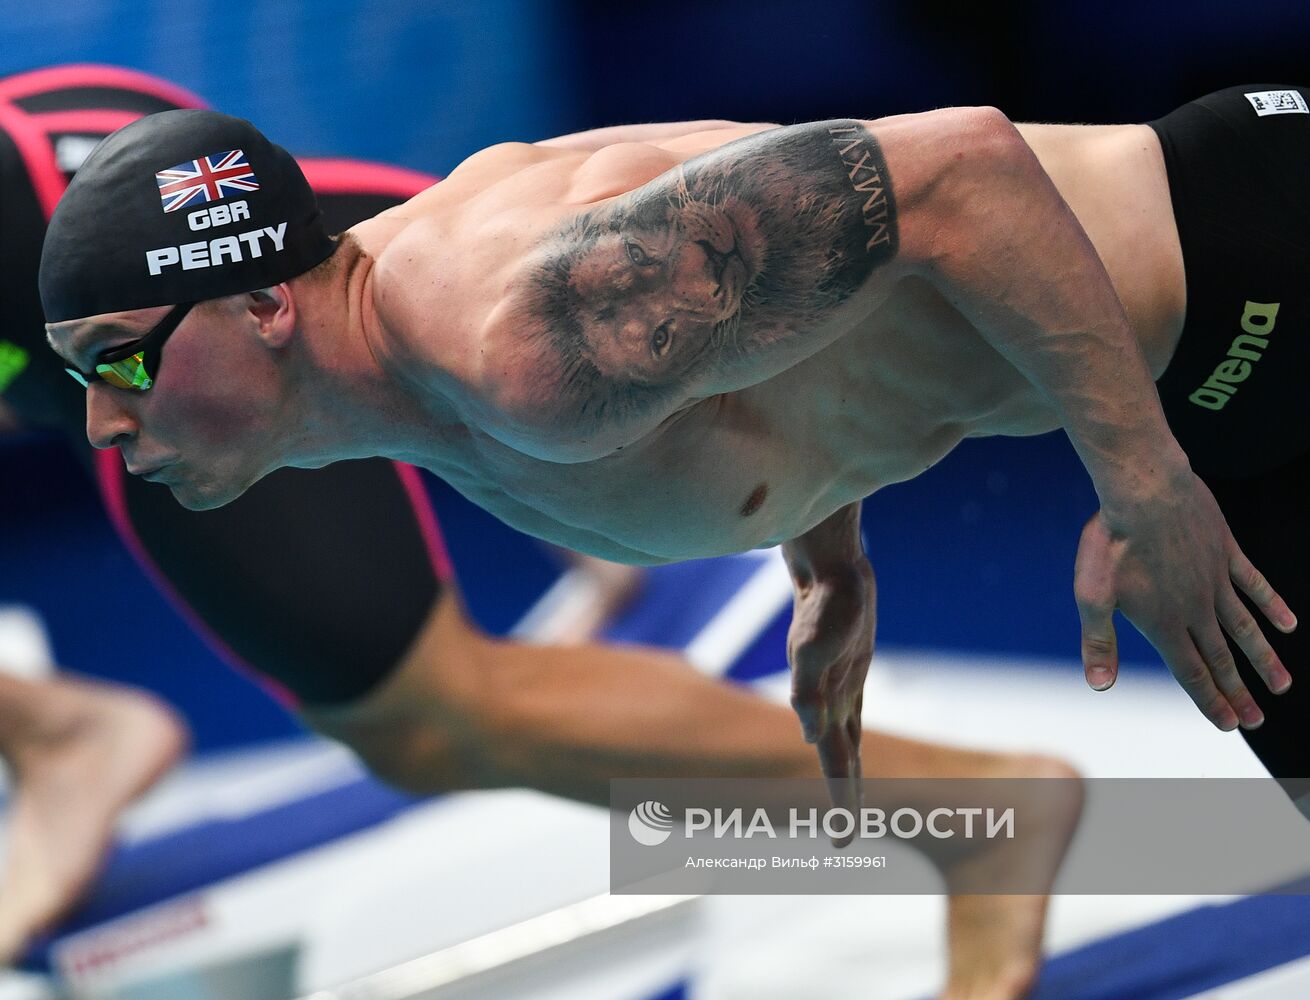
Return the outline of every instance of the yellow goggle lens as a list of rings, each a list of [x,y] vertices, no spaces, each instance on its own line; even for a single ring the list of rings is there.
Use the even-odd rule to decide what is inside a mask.
[[[107,384],[116,388],[143,391],[151,387],[152,381],[145,368],[144,353],[138,353],[126,358],[96,366],[96,371]]]

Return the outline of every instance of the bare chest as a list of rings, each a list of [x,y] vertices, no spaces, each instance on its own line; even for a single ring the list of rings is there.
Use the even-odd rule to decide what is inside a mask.
[[[1049,429],[1054,421],[1023,379],[925,288],[910,287],[891,297],[884,308],[812,358],[752,388],[691,403],[645,438],[600,460],[568,464],[539,461],[475,431],[427,463],[465,494],[513,526],[567,546],[626,561],[654,562],[711,556],[779,543],[802,533],[836,509],[891,483],[913,478],[940,459],[966,435],[993,433],[1033,433]]]
[[[599,460],[565,464],[534,459],[474,430],[454,455],[450,449],[428,464],[461,492],[512,526],[568,547],[616,560],[654,563],[718,555],[776,543],[787,536],[798,515],[810,505],[818,481],[773,413],[732,397],[716,397],[689,405],[646,438]]]

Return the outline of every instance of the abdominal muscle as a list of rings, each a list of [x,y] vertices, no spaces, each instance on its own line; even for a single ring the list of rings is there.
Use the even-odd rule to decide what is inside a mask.
[[[1025,434],[1048,430],[1058,424],[1032,388],[925,282],[907,278],[876,312],[812,358],[754,387],[690,403],[646,437],[602,459],[565,465],[531,458],[473,431],[461,462],[431,467],[472,499],[515,527],[565,546],[623,562],[654,563],[720,555],[778,543],[800,535],[839,508],[889,484],[914,477],[938,461],[966,436],[992,433]]]

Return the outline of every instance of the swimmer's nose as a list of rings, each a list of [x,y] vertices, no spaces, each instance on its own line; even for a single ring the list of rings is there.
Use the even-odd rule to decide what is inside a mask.
[[[103,449],[113,447],[135,436],[137,429],[136,421],[117,398],[122,394],[94,382],[86,391],[87,420],[86,431],[88,440],[94,448]]]

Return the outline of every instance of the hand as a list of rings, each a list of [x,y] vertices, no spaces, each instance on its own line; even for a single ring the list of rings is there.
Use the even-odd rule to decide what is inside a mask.
[[[873,573],[867,559],[861,556],[855,565],[797,582],[794,611],[788,638],[788,656],[792,669],[792,705],[800,718],[807,742],[816,743],[822,770],[827,780],[833,804],[857,814],[861,804],[861,718],[863,689],[874,646],[875,618],[875,591]],[[834,842],[839,848],[850,842],[852,836]]]
[[[1114,684],[1119,663],[1112,615],[1117,606],[1150,641],[1200,710],[1220,729],[1255,728],[1264,716],[1240,678],[1223,632],[1231,636],[1271,692],[1279,695],[1289,687],[1292,679],[1238,595],[1239,588],[1274,625],[1286,633],[1296,628],[1296,620],[1282,599],[1241,552],[1208,488],[1188,469],[1167,494],[1133,503],[1112,517],[1103,509],[1091,518],[1082,534],[1075,567],[1075,590],[1082,627],[1082,657],[1088,684],[1101,691]]]

